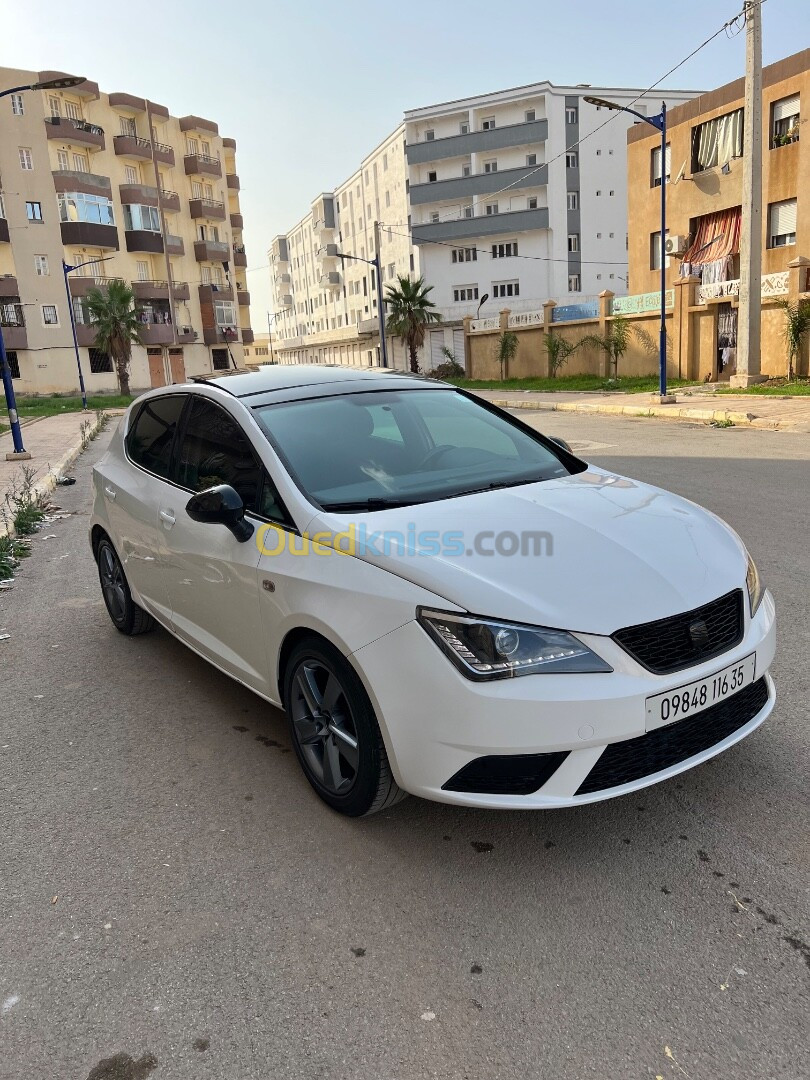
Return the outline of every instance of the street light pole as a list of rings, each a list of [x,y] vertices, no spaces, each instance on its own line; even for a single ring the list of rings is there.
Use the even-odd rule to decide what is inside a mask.
[[[660,162],[661,180],[660,264],[660,319],[659,342],[659,395],[661,403],[674,403],[675,397],[667,393],[667,338],[665,304],[666,296],[666,188],[667,184],[666,165],[666,140],[667,130],[666,103],[662,101],[661,112],[650,117],[631,108],[597,97],[587,96],[583,99],[590,104],[634,115],[657,130],[661,133],[661,158]]]
[[[13,441],[14,451],[6,454],[6,460],[28,460],[31,456],[24,448],[11,372],[2,335],[2,318],[0,318],[0,370]],[[64,88],[75,86],[85,81],[84,77],[67,76],[15,87],[0,91],[0,98],[25,91]]]
[[[80,357],[73,304],[69,288],[68,277],[69,273],[88,265],[93,265],[111,260],[115,256],[111,256],[106,258],[91,260],[75,265],[71,265],[62,260],[62,264],[68,310],[69,311],[73,341],[78,371],[80,391],[83,405],[83,410],[87,411],[88,407],[86,391]]]
[[[379,222],[375,222],[375,232],[376,254],[374,259],[370,260],[356,256],[338,252],[337,255],[341,260],[348,259],[355,261],[360,261],[376,268],[376,288],[378,308],[378,317],[381,346],[381,359],[383,367],[387,367],[387,347],[385,337],[385,317],[383,303],[381,277],[381,268],[379,252]]]

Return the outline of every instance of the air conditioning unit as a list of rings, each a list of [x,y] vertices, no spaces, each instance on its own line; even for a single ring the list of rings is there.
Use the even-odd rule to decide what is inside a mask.
[[[668,255],[678,255],[683,254],[687,250],[688,244],[687,237],[680,235],[669,235],[665,241],[665,253]]]

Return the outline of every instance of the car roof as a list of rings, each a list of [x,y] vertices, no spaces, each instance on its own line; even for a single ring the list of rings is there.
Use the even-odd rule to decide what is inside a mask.
[[[255,371],[237,370],[193,377],[190,381],[214,386],[240,399],[282,391],[309,389],[328,393],[367,389],[403,389],[411,387],[425,388],[426,384],[435,386],[444,385],[423,377],[381,368],[356,369],[341,365],[311,364],[267,365]]]

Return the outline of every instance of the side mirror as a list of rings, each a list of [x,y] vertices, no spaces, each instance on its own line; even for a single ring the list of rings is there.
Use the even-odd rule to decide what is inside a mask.
[[[219,485],[195,494],[186,504],[186,511],[193,521],[208,524],[222,524],[228,528],[239,542],[246,542],[253,534],[253,525],[244,519],[245,509],[241,498],[234,488],[229,485]]]
[[[549,440],[557,444],[568,453],[573,456],[573,452],[569,444],[563,439],[559,437],[548,436]]]

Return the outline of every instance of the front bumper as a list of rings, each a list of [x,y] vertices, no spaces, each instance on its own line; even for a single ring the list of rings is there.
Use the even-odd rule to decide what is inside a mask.
[[[581,639],[615,669],[611,674],[532,675],[494,682],[472,682],[461,675],[415,621],[358,650],[352,658],[374,703],[397,782],[406,790],[423,798],[464,805],[500,808],[552,808],[599,801],[642,788],[682,772],[722,752],[754,731],[768,716],[776,699],[773,683],[767,673],[775,652],[775,611],[772,597],[767,592],[753,620],[746,614],[745,636],[736,647],[704,664],[661,677],[648,672],[610,638],[578,634]],[[756,656],[756,681],[763,679],[768,696],[756,713],[718,741],[669,766],[606,789],[578,794],[608,745],[645,736],[646,698],[713,674],[754,652]],[[559,761],[539,788],[526,795],[447,790],[445,785],[470,763],[487,756],[552,754],[559,753]]]

